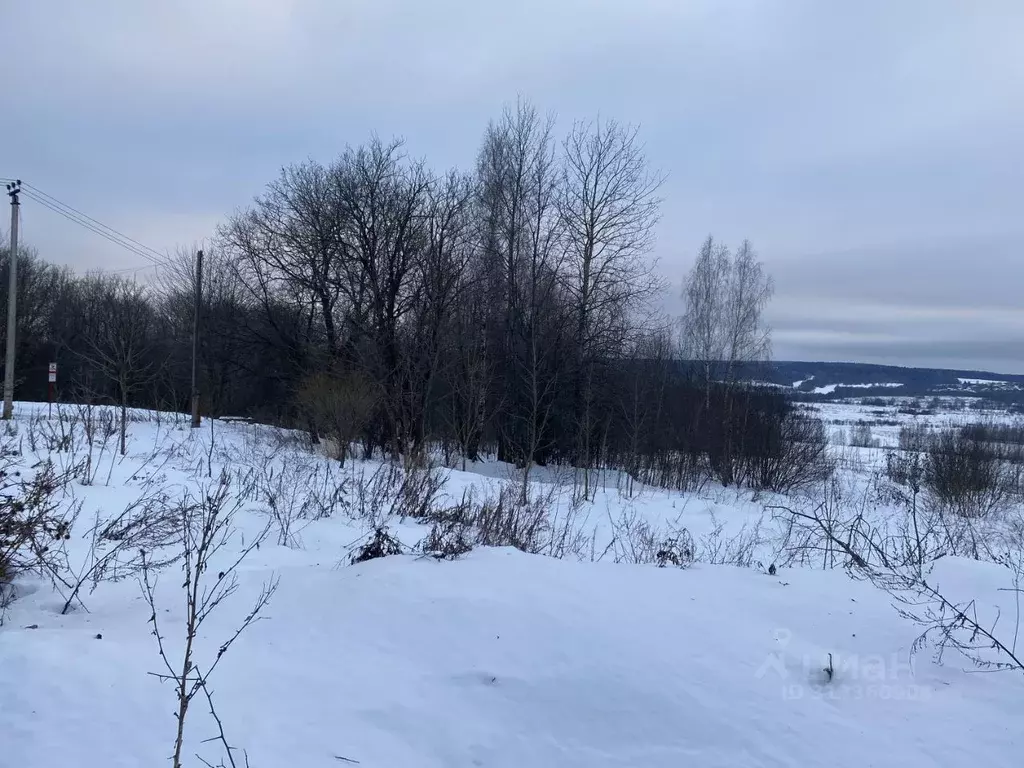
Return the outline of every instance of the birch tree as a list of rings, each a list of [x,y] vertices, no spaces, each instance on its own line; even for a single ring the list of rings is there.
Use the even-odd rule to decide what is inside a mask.
[[[611,121],[577,122],[563,143],[563,166],[559,205],[565,248],[564,272],[575,332],[573,406],[577,432],[577,462],[588,468],[593,458],[594,378],[598,361],[616,358],[623,350],[636,313],[656,292],[660,284],[653,274],[653,263],[648,257],[659,215],[661,175],[650,170],[635,127]]]

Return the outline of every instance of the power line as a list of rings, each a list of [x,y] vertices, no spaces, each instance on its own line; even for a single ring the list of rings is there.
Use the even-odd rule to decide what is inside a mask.
[[[22,194],[35,202],[51,211],[56,213],[134,254],[150,262],[154,266],[166,266],[166,260],[163,256],[155,257],[158,252],[145,246],[132,244],[137,242],[98,222],[90,217],[72,212],[74,209],[65,209],[34,192],[24,189]]]
[[[165,258],[158,252],[146,246],[102,223],[33,188],[31,191],[25,189],[25,194],[37,203],[79,225],[130,251],[155,264],[162,263]]]
[[[133,274],[147,270],[156,269],[163,265],[152,264],[142,266],[140,267],[133,267],[110,270],[102,270],[106,274],[110,274],[114,275],[119,274],[126,274],[130,273]]]
[[[117,270],[115,272],[136,272],[155,267],[167,265],[167,257],[158,251],[88,215],[31,184],[23,183],[22,194],[46,208],[83,227],[149,262],[150,266]],[[3,182],[15,181],[4,177],[0,177]]]
[[[53,196],[26,182],[22,185],[30,190],[36,196],[42,196],[55,205],[83,219],[140,249],[153,255],[153,260],[162,262],[166,259],[163,254],[120,232],[73,207],[59,200]]]
[[[53,212],[58,214],[79,225],[138,256],[152,262],[154,261],[153,257],[144,251],[138,249],[124,241],[120,240],[98,228],[91,225],[85,221],[77,218],[50,204],[44,199],[33,195],[26,190],[22,193],[30,199]]]

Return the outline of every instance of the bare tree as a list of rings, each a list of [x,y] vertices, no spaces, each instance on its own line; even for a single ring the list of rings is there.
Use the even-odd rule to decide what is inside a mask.
[[[90,326],[92,330],[85,338],[85,348],[78,353],[115,386],[120,410],[119,441],[121,455],[126,455],[127,413],[130,397],[145,388],[155,375],[155,362],[151,356],[155,319],[146,289],[136,282],[117,277],[95,275],[88,284],[88,297],[87,310],[92,314]]]
[[[314,443],[323,427],[345,445],[361,439],[364,457],[382,453],[416,462],[436,438],[472,460],[489,451],[521,468],[525,490],[534,467],[560,461],[583,467],[579,488],[590,496],[592,467],[627,468],[649,481],[676,488],[695,488],[715,474],[725,482],[764,484],[792,454],[783,447],[798,430],[786,430],[782,395],[743,390],[747,361],[767,358],[770,338],[761,317],[772,287],[749,243],[733,254],[709,238],[688,281],[684,348],[703,367],[703,389],[658,346],[646,351],[633,345],[657,331],[650,298],[657,287],[650,258],[661,176],[650,170],[635,128],[609,121],[577,123],[561,141],[552,119],[521,100],[488,125],[473,174],[437,173],[405,153],[402,142],[373,139],[327,163],[308,162],[287,167],[248,208],[232,217],[207,252],[203,314],[207,321],[199,356],[205,407],[287,426],[306,426]],[[81,351],[61,361],[61,383],[120,403],[123,416],[128,406],[188,402],[193,254],[182,253],[157,290],[144,295],[151,314],[146,354],[110,353],[108,315],[100,310],[93,280],[59,279],[60,305],[38,312],[43,339],[22,333],[40,374],[53,349]],[[45,397],[45,377],[32,373],[18,390],[35,399]],[[375,397],[363,398],[349,381],[365,382]]]
[[[639,479],[645,446],[641,443],[649,440],[659,419],[670,368],[673,364],[671,333],[667,330],[644,335],[633,341],[623,361],[625,367],[623,387],[617,405],[620,410],[625,456],[620,460],[628,475],[627,496],[632,497],[634,479]]]
[[[448,359],[443,368],[444,381],[448,391],[448,401],[445,413],[448,426],[456,441],[462,460],[462,469],[466,469],[466,461],[477,461],[480,457],[480,449],[491,408],[490,394],[492,390],[496,363],[491,358],[485,330],[488,311],[485,298],[475,285],[473,290],[463,290],[460,305],[454,308],[450,335],[446,351]],[[470,283],[475,279],[473,275],[464,276]]]
[[[514,461],[524,469],[524,489],[533,463],[544,460],[552,441],[551,414],[566,362],[562,342],[566,328],[559,275],[561,226],[557,205],[560,176],[556,162],[552,117],[542,118],[533,106],[521,100],[514,110],[507,107],[500,121],[490,124],[479,159],[482,257],[486,284],[492,300],[492,340],[500,367],[497,379],[502,382],[499,458]]]
[[[338,271],[344,259],[340,216],[333,169],[311,161],[283,169],[278,180],[270,184],[263,196],[257,197],[252,208],[233,217],[221,232],[222,240],[234,249],[247,271],[265,283],[286,285],[294,297],[316,308],[323,334],[323,346],[329,356],[338,351],[338,332],[336,326],[336,307],[341,297]]]
[[[274,232],[277,227],[292,226],[281,211],[287,209],[287,199],[279,201],[280,188],[272,185],[251,211],[237,215],[219,230],[218,247],[237,283],[238,289],[231,307],[223,308],[222,327],[231,327],[237,344],[231,347],[239,370],[257,386],[250,389],[253,404],[261,410],[267,407],[267,400],[279,405],[263,413],[274,420],[285,420],[286,412],[279,404],[293,404],[297,383],[314,368],[325,367],[331,352],[323,313],[326,306],[333,318],[338,300],[330,269],[334,252],[307,257],[302,250],[289,246],[284,253]],[[313,441],[317,440],[314,424],[308,423]],[[318,290],[324,296],[319,302],[314,299]],[[240,389],[235,381],[234,393]]]
[[[724,304],[726,381],[733,382],[739,365],[768,361],[771,354],[771,330],[763,321],[763,312],[774,292],[773,280],[764,273],[762,265],[748,240],[744,240],[732,259]]]
[[[404,386],[409,393],[408,402],[410,428],[415,446],[421,446],[425,439],[427,422],[442,363],[444,337],[456,331],[456,303],[466,298],[468,289],[474,287],[469,267],[475,251],[477,238],[471,213],[475,190],[471,177],[452,171],[431,183],[425,212],[426,240],[418,270],[418,300],[414,308],[403,363]]]
[[[207,246],[204,250],[202,285],[202,303],[203,331],[200,335],[197,363],[203,407],[213,416],[222,415],[239,378],[252,375],[258,369],[249,353],[251,340],[258,331],[247,312],[245,288],[229,254],[221,248]],[[191,368],[191,340],[193,329],[197,245],[170,256],[157,274],[155,289],[158,293],[158,309],[162,319],[164,340],[172,342],[163,374],[172,391],[179,390],[184,395],[190,384],[187,378]],[[170,401],[180,407],[173,394]]]
[[[682,323],[683,355],[690,361],[700,364],[706,384],[717,376],[732,382],[740,365],[766,361],[771,352],[771,333],[763,318],[763,312],[773,293],[773,281],[765,273],[749,241],[745,241],[735,254],[709,236],[705,241],[684,284],[683,297],[686,305]]]
[[[718,431],[712,443],[711,462],[723,484],[740,481],[737,471],[738,437],[749,430],[745,421],[751,414],[751,391],[739,386],[738,376],[745,370],[749,375],[753,363],[765,362],[770,352],[770,329],[763,323],[763,311],[773,292],[772,281],[765,273],[749,242],[745,241],[736,255],[709,236],[702,246],[696,261],[685,282],[683,294],[686,306],[681,325],[684,358],[699,367],[704,391],[704,404],[697,421],[714,420]],[[713,404],[720,412],[712,419]],[[712,404],[713,392],[720,403]]]
[[[653,242],[653,231],[659,216],[661,176],[650,170],[635,128],[610,121],[575,124],[563,144],[564,165],[559,200],[559,212],[566,245],[566,256],[563,267],[575,328],[574,414],[578,436],[577,462],[585,468],[593,461],[594,378],[597,361],[616,357],[623,351],[635,313],[657,292],[661,282],[653,276],[653,262],[646,258]]]
[[[402,454],[414,429],[409,413],[408,392],[402,374],[404,325],[410,321],[421,297],[420,284],[422,258],[430,238],[428,205],[433,182],[423,163],[410,161],[402,151],[403,143],[397,139],[386,144],[375,137],[368,146],[347,150],[332,168],[332,182],[341,221],[344,253],[340,286],[348,309],[347,321],[353,362],[380,387],[381,394],[382,425],[381,444],[388,447],[396,457]]]
[[[50,333],[52,318],[60,313],[72,280],[70,268],[52,265],[40,259],[35,249],[30,246],[22,246],[19,250],[18,262],[16,339],[18,365],[15,385],[18,392],[22,392],[31,379],[45,381],[42,368],[45,364],[62,358],[65,345]],[[7,285],[9,265],[9,248],[0,244],[0,281]],[[7,311],[7,292],[3,291],[0,297],[0,317]],[[6,328],[0,328],[0,344],[6,344]]]
[[[240,554],[226,561],[218,571],[216,560],[234,534],[233,519],[239,504],[232,503],[227,476],[223,475],[215,486],[203,490],[196,499],[184,498],[179,505],[177,512],[182,548],[183,589],[185,597],[185,636],[181,659],[175,662],[161,632],[155,576],[148,562],[144,562],[141,580],[143,594],[151,611],[150,622],[166,672],[154,673],[160,680],[173,682],[177,701],[176,728],[172,757],[172,768],[181,768],[186,722],[190,704],[202,692],[219,730],[214,739],[222,743],[229,766],[235,768],[236,762],[213,703],[212,694],[208,687],[209,679],[235,640],[257,619],[276,591],[278,584],[276,579],[264,584],[252,608],[235,632],[220,644],[216,656],[207,662],[197,661],[196,640],[204,624],[214,611],[238,589],[237,567],[267,536],[269,526],[244,546]]]
[[[709,389],[715,375],[716,368],[725,357],[726,342],[725,295],[730,269],[730,255],[728,249],[709,236],[703,243],[696,260],[684,283],[683,296],[685,303],[685,312],[681,322],[681,334],[682,354],[684,359],[700,365],[704,386]]]

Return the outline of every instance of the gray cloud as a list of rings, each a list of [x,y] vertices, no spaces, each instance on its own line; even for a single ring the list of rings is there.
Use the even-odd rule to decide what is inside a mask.
[[[1024,50],[1018,45],[1024,6],[1017,1],[912,0],[847,3],[692,0],[525,0],[513,4],[467,0],[181,0],[172,4],[114,0],[15,3],[4,9],[4,25],[19,31],[5,53],[20,67],[0,129],[0,175],[17,175],[162,251],[209,237],[219,219],[251,198],[281,165],[310,156],[325,159],[374,132],[406,135],[410,151],[438,165],[471,164],[486,121],[519,92],[558,114],[562,124],[598,113],[640,123],[650,159],[669,174],[657,253],[664,274],[677,285],[707,232],[733,243],[752,238],[778,285],[772,309],[777,355],[1024,370],[1019,289],[1024,282],[1024,141]],[[81,267],[141,265],[138,259],[26,203],[23,210],[24,234],[45,256]]]

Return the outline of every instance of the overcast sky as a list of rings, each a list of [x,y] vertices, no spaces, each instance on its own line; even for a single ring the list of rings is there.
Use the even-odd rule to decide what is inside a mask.
[[[567,126],[575,119],[600,115],[640,124],[650,162],[668,174],[656,256],[675,293],[702,239],[710,233],[731,244],[750,238],[778,285],[770,311],[777,359],[847,360],[1024,372],[1024,2],[1017,0],[507,0],[89,0],[1,0],[6,68],[0,137],[0,176],[16,176],[162,252],[201,241],[287,164],[310,157],[326,161],[375,132],[406,137],[410,152],[438,167],[472,165],[485,124],[520,93]],[[146,263],[26,200],[22,212],[23,237],[49,259],[81,269],[139,267]]]

